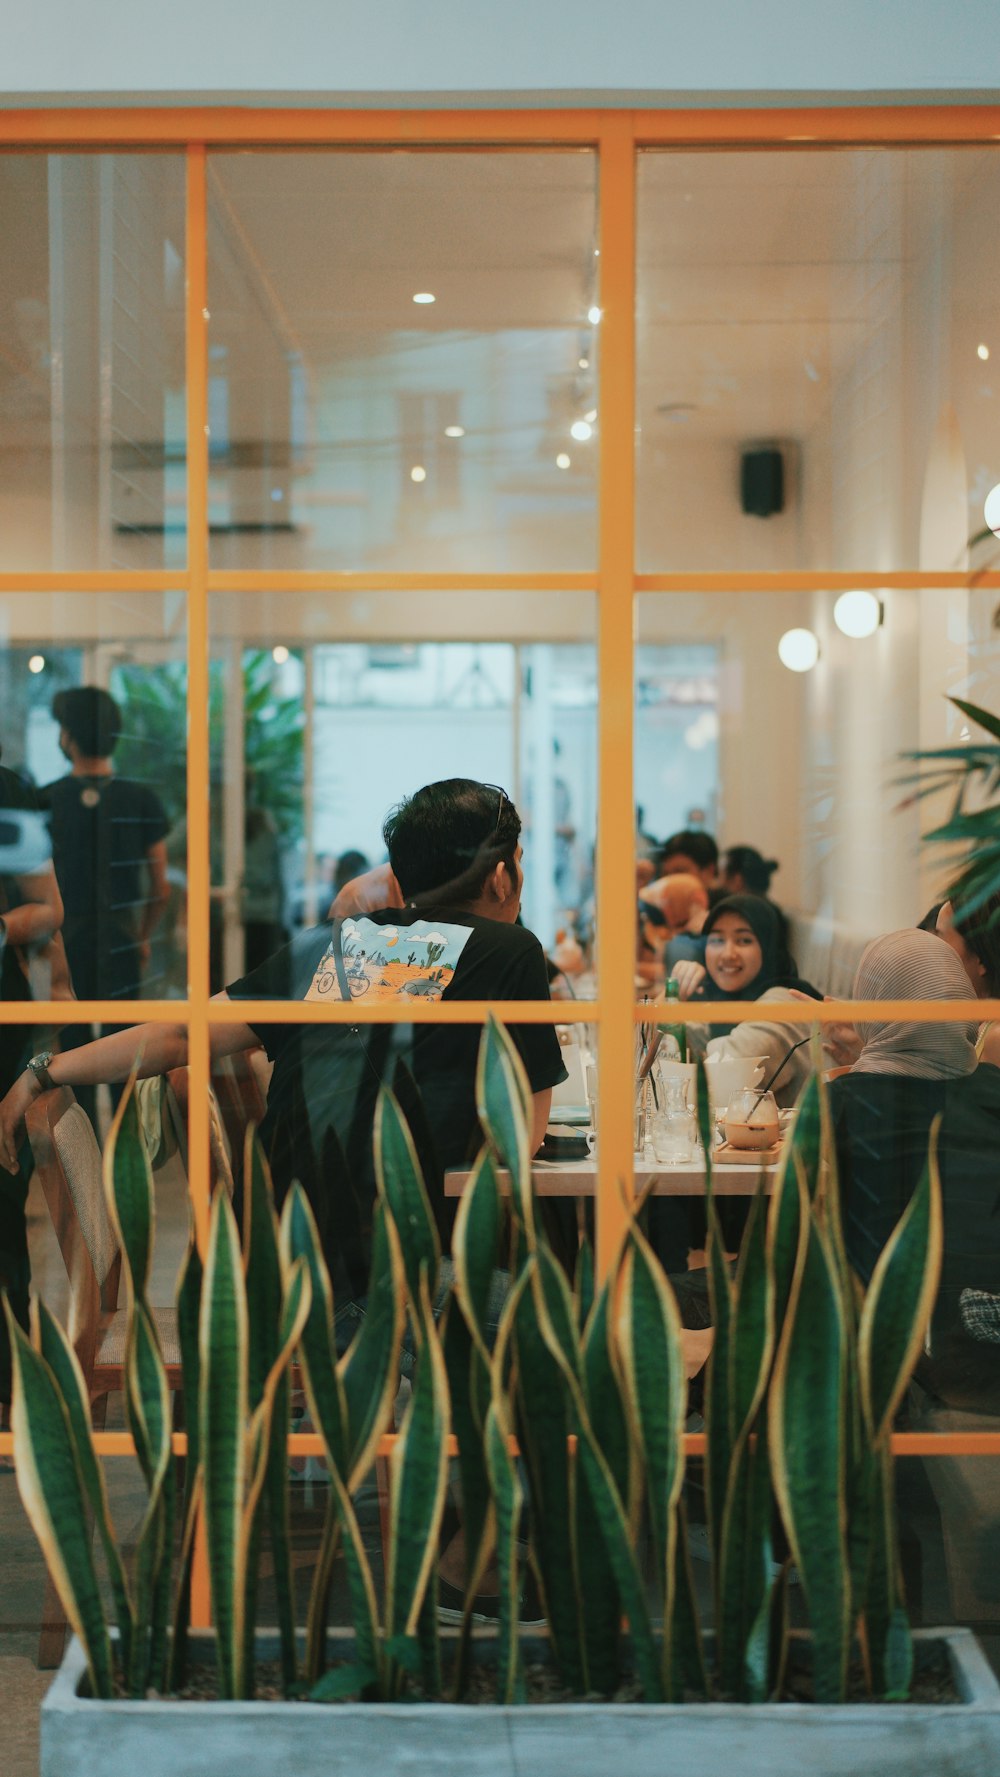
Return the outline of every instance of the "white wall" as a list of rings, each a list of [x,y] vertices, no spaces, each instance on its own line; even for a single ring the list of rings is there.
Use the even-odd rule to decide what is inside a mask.
[[[291,8],[260,0],[109,0],[84,8],[72,0],[36,0],[32,6],[7,7],[1,80],[9,102],[67,101],[73,94],[133,101],[144,95],[227,98],[240,104],[257,95],[350,103],[381,96],[416,105],[434,96],[456,104],[487,95],[516,95],[523,101],[629,103],[739,94],[953,93],[966,97],[1000,87],[1000,45],[994,0],[841,0],[841,5],[803,5],[796,0],[724,0],[699,8],[684,0],[624,0],[598,7],[571,0],[507,0],[503,6],[476,0],[388,0],[364,7],[353,0],[298,0]]]

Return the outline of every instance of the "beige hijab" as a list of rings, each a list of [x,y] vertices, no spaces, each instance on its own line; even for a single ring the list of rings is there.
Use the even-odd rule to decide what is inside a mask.
[[[921,999],[948,1000],[970,999],[972,992],[967,975],[954,951],[935,934],[920,930],[902,930],[874,940],[864,952],[854,980],[853,997],[864,1000]],[[952,1021],[935,1022],[856,1022],[855,1027],[865,1047],[853,1071],[935,1079],[951,1078],[969,1074],[976,1068],[976,1025]]]

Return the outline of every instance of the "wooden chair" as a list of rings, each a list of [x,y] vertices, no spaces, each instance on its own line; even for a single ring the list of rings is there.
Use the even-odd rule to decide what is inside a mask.
[[[126,1310],[118,1307],[121,1254],[104,1195],[101,1153],[91,1123],[67,1087],[41,1094],[27,1111],[26,1124],[34,1161],[69,1280],[70,1296],[67,1331],[83,1371],[95,1429],[106,1423],[108,1396],[124,1387]],[[67,1627],[55,1590],[48,1581],[39,1649],[39,1667],[59,1664]],[[171,1307],[152,1309],[162,1348],[168,1383],[177,1405],[182,1378],[175,1309]]]

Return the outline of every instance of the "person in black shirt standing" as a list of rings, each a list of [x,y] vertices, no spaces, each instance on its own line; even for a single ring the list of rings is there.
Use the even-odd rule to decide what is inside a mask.
[[[149,957],[151,936],[168,898],[165,840],[169,825],[162,804],[152,788],[114,774],[112,756],[122,730],[121,710],[109,693],[93,686],[60,691],[53,701],[53,715],[60,725],[60,748],[73,769],[41,792],[41,802],[50,811],[54,865],[65,908],[64,940],[75,993],[79,999],[137,998]],[[62,1037],[66,1048],[86,1039],[80,1026]]]
[[[32,998],[27,962],[32,949],[46,944],[60,928],[62,905],[51,862],[48,834],[33,791],[10,770],[0,765],[0,1001],[24,1003]],[[22,1139],[13,1157],[12,1177],[0,1181],[0,1286],[7,1290],[17,1320],[27,1326],[29,1271],[25,1209],[31,1166],[30,1152]],[[7,1094],[24,1067],[33,1047],[31,1026],[6,1021],[0,1011],[0,1094]],[[5,1322],[0,1325],[0,1403],[10,1400],[10,1358]]]

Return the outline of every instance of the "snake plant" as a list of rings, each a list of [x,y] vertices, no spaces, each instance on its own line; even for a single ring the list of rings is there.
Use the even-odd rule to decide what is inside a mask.
[[[528,1084],[510,1036],[491,1019],[481,1041],[476,1098],[485,1142],[458,1210],[447,1273],[416,1146],[394,1093],[381,1093],[374,1130],[377,1191],[366,1317],[347,1353],[336,1352],[333,1290],[307,1195],[294,1184],[276,1217],[266,1165],[249,1136],[242,1238],[226,1195],[216,1194],[203,1266],[192,1237],[176,1293],[188,1438],[177,1559],[173,1535],[177,1484],[166,1377],[147,1292],[153,1231],[151,1179],[131,1092],[126,1092],[105,1154],[105,1185],[124,1254],[128,1318],[126,1410],[148,1495],[137,1547],[126,1564],[112,1525],[80,1370],[60,1326],[36,1303],[30,1340],[13,1323],[15,1455],[22,1497],[87,1660],[92,1692],[108,1696],[117,1678],[131,1696],[177,1683],[184,1674],[194,1526],[204,1511],[221,1695],[253,1695],[257,1570],[265,1532],[272,1548],[285,1687],[321,1698],[463,1697],[468,1687],[474,1602],[485,1589],[497,1594],[496,1697],[510,1704],[526,1697],[519,1619],[528,1575],[538,1582],[556,1674],[570,1695],[611,1695],[629,1678],[648,1702],[710,1696],[759,1700],[779,1693],[786,1661],[789,1567],[794,1562],[811,1628],[815,1695],[841,1699],[856,1637],[874,1694],[905,1695],[911,1661],[893,1509],[891,1426],[931,1312],[941,1255],[941,1205],[934,1139],[923,1178],[861,1297],[845,1258],[829,1107],[818,1073],[805,1086],[770,1201],[758,1184],[735,1267],[725,1255],[713,1194],[708,1089],[699,1070],[699,1113],[706,1144],[709,1284],[715,1332],[705,1385],[704,1493],[713,1570],[715,1641],[702,1638],[688,1558],[685,1367],[678,1304],[643,1232],[639,1205],[606,1278],[598,1284],[586,1243],[570,1279],[551,1251],[532,1190]],[[291,1589],[286,1446],[292,1383],[303,1386],[329,1472],[328,1505],[300,1650]],[[365,1544],[357,1498],[391,1420],[406,1326],[416,1355],[412,1392],[389,1459],[388,1535],[382,1580]],[[444,1649],[438,1632],[437,1563],[455,1433],[467,1570],[463,1623]],[[350,1661],[327,1668],[330,1574],[342,1554],[355,1641]],[[115,1656],[98,1578],[91,1518],[107,1571],[119,1637]]]

